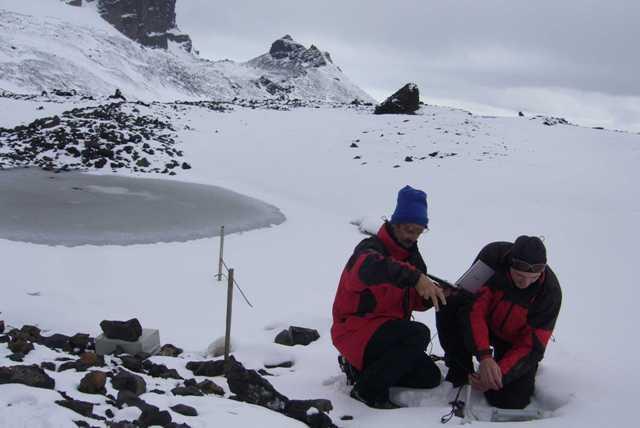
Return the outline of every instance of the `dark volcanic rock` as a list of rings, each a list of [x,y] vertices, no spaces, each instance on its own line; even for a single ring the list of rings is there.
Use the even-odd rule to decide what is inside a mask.
[[[112,386],[119,391],[124,390],[129,391],[137,395],[139,395],[146,392],[146,383],[143,378],[139,376],[129,372],[125,370],[121,370],[120,372],[111,379]]]
[[[192,51],[192,43],[190,37],[184,34],[178,34],[176,23],[175,0],[100,0],[99,5],[99,11],[102,17],[119,31],[131,39],[136,41],[145,46],[166,49],[170,40],[179,43],[187,51]]]
[[[87,417],[91,417],[93,414],[93,404],[88,402],[72,399],[67,400],[58,400],[54,402],[61,406],[69,409],[83,416]]]
[[[145,368],[148,374],[152,376],[167,379],[169,378],[174,379],[182,379],[182,378],[175,369],[170,369],[164,365],[151,363],[149,364],[145,364]]]
[[[124,367],[132,371],[137,372],[143,372],[143,360],[135,356],[127,355],[119,355],[118,358],[120,358]]]
[[[142,326],[136,317],[127,321],[112,321],[104,320],[99,324],[106,337],[113,339],[128,341],[137,341],[142,334]]]
[[[419,91],[417,85],[412,83],[408,83],[376,107],[374,113],[377,114],[412,114],[419,109]]]
[[[286,330],[281,331],[275,338],[275,343],[288,346],[301,345],[305,346],[318,339],[320,336],[317,330],[293,326],[291,326]]]
[[[47,347],[51,349],[70,349],[69,336],[61,334],[53,334],[52,336],[46,337],[42,337],[39,342],[42,345]]]
[[[280,363],[274,364],[265,364],[265,368],[269,369],[278,368],[289,368],[293,367],[294,363],[291,361],[285,361]]]
[[[217,360],[213,361],[206,361],[198,362],[192,361],[187,363],[186,368],[191,371],[197,376],[202,376],[215,377],[223,375],[225,372],[225,364],[224,360]]]
[[[196,386],[194,385],[190,385],[192,386],[179,386],[172,389],[171,391],[174,395],[183,396],[202,396],[204,395],[202,391]]]
[[[224,389],[211,380],[207,379],[197,384],[197,387],[205,394],[213,394],[223,396],[225,392],[224,393]]]
[[[176,357],[180,355],[183,351],[182,349],[174,346],[175,345],[169,344],[164,344],[160,349],[157,355],[162,356]]]
[[[55,385],[55,381],[45,373],[42,369],[35,365],[30,366],[22,365],[15,365],[17,366],[5,367],[0,367],[0,384],[14,383],[23,384],[29,386],[49,389],[53,389]]]
[[[238,400],[253,404],[258,405],[280,412],[284,412],[288,401],[287,397],[280,393],[265,379],[253,370],[248,370],[241,366],[234,366],[226,375],[230,390],[236,395]]]
[[[86,349],[91,349],[94,345],[94,339],[89,336],[89,334],[81,333],[77,333],[70,338],[69,337],[69,342],[74,351],[82,352]]]
[[[106,382],[107,374],[103,372],[99,371],[92,371],[83,377],[78,388],[80,392],[91,394],[105,394],[106,392],[105,386]]]
[[[8,345],[9,348],[13,353],[25,355],[34,349],[34,347],[32,343],[28,341],[21,339],[17,338],[10,341]]]
[[[41,368],[45,370],[52,371],[56,371],[56,367],[55,363],[51,362],[42,362],[40,365]]]
[[[177,405],[170,407],[170,409],[177,413],[187,416],[197,416],[198,414],[197,410],[193,407],[182,404],[177,404]]]
[[[145,428],[158,425],[163,427],[167,427],[172,421],[172,417],[168,411],[161,411],[157,409],[149,408],[143,410],[140,416],[137,421],[140,427]]]

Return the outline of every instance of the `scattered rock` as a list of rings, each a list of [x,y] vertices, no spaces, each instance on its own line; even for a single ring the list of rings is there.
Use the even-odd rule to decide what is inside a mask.
[[[160,349],[157,355],[161,356],[176,357],[182,354],[183,350],[171,344],[164,344]]]
[[[55,363],[51,362],[42,362],[40,365],[41,368],[45,370],[52,371],[56,371],[56,367]]]
[[[107,338],[128,341],[135,341],[139,339],[142,334],[142,326],[137,318],[134,318],[127,321],[113,321],[103,320],[99,325]]]
[[[141,373],[143,370],[143,360],[135,356],[127,355],[118,355],[118,358],[120,358],[124,367],[132,371]]]
[[[17,366],[5,367],[0,367],[0,384],[14,383],[23,384],[29,386],[47,389],[53,389],[55,385],[55,381],[50,377],[39,367],[35,365],[30,366],[22,365],[15,365]]]
[[[136,396],[146,392],[146,383],[143,378],[139,376],[122,369],[111,379],[111,384],[116,390],[121,391],[123,390],[133,392]]]
[[[211,380],[207,379],[197,384],[197,387],[205,394],[213,394],[223,396],[225,392],[224,389]]]
[[[213,377],[222,376],[225,372],[225,360],[215,360],[213,361],[206,361],[198,362],[192,361],[187,363],[186,368],[191,371],[197,376],[204,376]]]
[[[164,427],[169,425],[172,421],[172,417],[168,411],[161,411],[156,408],[148,408],[144,410],[140,416],[137,421],[140,427],[145,428],[157,425]]]
[[[197,386],[193,385],[188,385],[190,386],[178,386],[172,389],[171,391],[174,395],[181,396],[203,396],[204,394]]]
[[[82,352],[87,349],[92,349],[94,346],[94,339],[89,336],[89,334],[77,333],[70,338],[69,337],[69,342],[73,350],[78,352]]]
[[[420,108],[419,93],[417,85],[413,83],[408,83],[376,107],[373,114],[412,114]]]
[[[155,364],[149,361],[144,361],[143,366],[147,371],[148,374],[152,376],[166,379],[168,378],[181,380],[182,378],[175,369],[170,369],[164,365],[160,364]]]
[[[84,352],[80,357],[80,361],[87,366],[93,366],[98,365],[99,360],[97,355],[93,352]]]
[[[69,341],[70,337],[62,334],[53,334],[52,336],[46,337],[42,337],[39,342],[42,345],[55,350],[57,349],[62,350],[66,350],[71,351],[71,345]]]
[[[349,415],[344,415],[339,419],[347,421],[348,420],[353,420],[354,418],[353,416]]]
[[[35,348],[32,343],[28,341],[21,339],[16,338],[16,339],[9,341],[8,347],[13,353],[18,354],[26,355]]]
[[[82,379],[78,388],[80,392],[91,394],[105,394],[106,392],[105,386],[107,377],[106,373],[99,371],[93,371],[86,374]]]
[[[190,406],[182,404],[177,404],[177,405],[170,407],[170,409],[177,413],[181,414],[185,416],[198,416],[198,413],[196,409]]]
[[[56,400],[55,403],[61,406],[69,409],[83,416],[88,417],[92,417],[93,413],[93,404],[88,402],[72,399],[67,400]]]
[[[117,88],[114,93],[114,94],[109,96],[108,98],[113,99],[121,99],[124,101],[126,101],[126,99],[122,94],[120,90],[120,89]]]
[[[265,407],[280,412],[284,412],[287,402],[289,401],[287,397],[277,391],[267,380],[262,377],[254,370],[247,370],[241,365],[236,365],[228,371],[226,375],[230,390],[236,395],[238,400],[241,401]]]
[[[294,326],[290,326],[287,330],[283,330],[276,336],[275,343],[287,346],[301,345],[305,346],[318,339],[320,336],[317,330]]]
[[[274,364],[265,364],[265,368],[269,369],[278,368],[289,368],[293,367],[294,364],[293,361],[285,361],[280,363]]]

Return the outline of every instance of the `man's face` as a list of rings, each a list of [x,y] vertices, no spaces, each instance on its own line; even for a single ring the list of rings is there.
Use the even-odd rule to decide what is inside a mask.
[[[417,224],[398,224],[393,226],[395,236],[399,243],[406,248],[410,248],[414,244],[416,243],[421,234],[425,231],[425,227],[421,225]]]
[[[517,270],[512,267],[510,271],[511,276],[516,287],[520,289],[525,289],[538,280],[542,273],[538,273],[526,272]]]

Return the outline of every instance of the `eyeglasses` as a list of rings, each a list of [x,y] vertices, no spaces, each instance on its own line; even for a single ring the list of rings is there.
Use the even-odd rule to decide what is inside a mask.
[[[524,272],[536,273],[540,273],[544,271],[546,267],[546,263],[531,264],[522,260],[516,258],[512,258],[511,267],[516,270]]]

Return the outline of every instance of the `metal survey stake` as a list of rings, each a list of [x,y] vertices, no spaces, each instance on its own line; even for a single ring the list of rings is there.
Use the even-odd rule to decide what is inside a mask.
[[[228,270],[228,279],[227,302],[226,322],[225,343],[224,354],[225,368],[229,360],[230,344],[231,317],[232,315],[233,288],[234,284],[234,268]]]
[[[217,279],[220,281],[222,280],[223,256],[224,242],[224,226],[225,225],[221,226],[220,235],[220,240],[219,259],[219,263]]]

